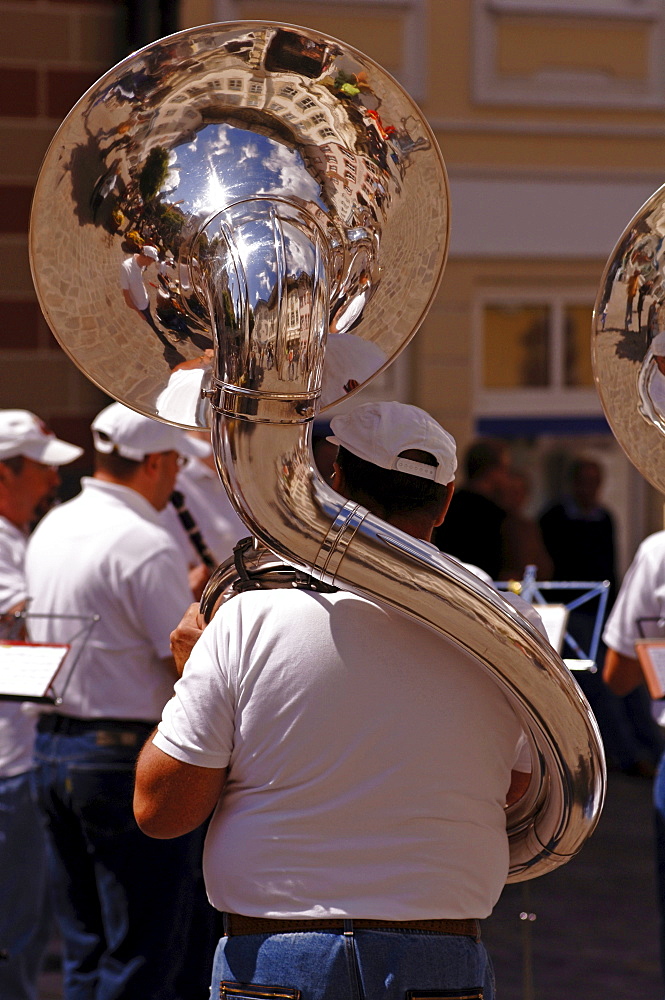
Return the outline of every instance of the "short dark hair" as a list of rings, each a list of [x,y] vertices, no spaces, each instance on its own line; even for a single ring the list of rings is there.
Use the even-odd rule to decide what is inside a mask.
[[[132,479],[135,474],[143,462],[125,458],[115,451],[108,453],[102,453],[95,450],[95,459],[94,463],[96,471],[102,471],[123,482]]]
[[[467,478],[472,481],[486,472],[500,465],[508,447],[504,440],[497,438],[481,438],[469,446],[465,456],[465,467]]]
[[[430,511],[437,514],[447,495],[447,486],[425,478],[394,470],[388,470],[361,459],[340,445],[337,461],[344,475],[345,481],[352,498],[370,508],[375,508],[374,512],[385,517],[417,511]],[[402,456],[429,465],[437,465],[435,458],[427,452],[410,450]]]
[[[16,475],[20,475],[25,463],[25,456],[20,454],[2,459],[0,461],[4,464]]]

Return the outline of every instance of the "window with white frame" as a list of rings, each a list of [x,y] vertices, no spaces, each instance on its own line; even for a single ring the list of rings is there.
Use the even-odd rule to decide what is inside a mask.
[[[473,90],[476,101],[485,104],[588,106],[612,108],[662,108],[665,104],[665,6],[661,0],[473,0]]]
[[[478,416],[547,414],[568,416],[577,413],[600,413],[600,404],[595,390],[591,362],[591,323],[595,290],[577,291],[567,289],[517,292],[499,289],[483,291],[476,304],[475,408]]]

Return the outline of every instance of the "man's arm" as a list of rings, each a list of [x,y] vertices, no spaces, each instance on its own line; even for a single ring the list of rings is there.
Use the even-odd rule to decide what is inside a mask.
[[[135,311],[140,312],[138,308],[135,304],[128,289],[122,289],[124,299],[127,306]]]
[[[523,771],[511,770],[511,783],[506,798],[506,805],[509,806],[520,800],[526,792],[529,786],[531,778],[531,773],[521,772]]]
[[[171,839],[193,831],[209,817],[223,793],[227,769],[201,767],[182,762],[169,756],[154,745],[151,736],[145,744],[137,763],[134,797],[134,814],[139,827],[146,835],[158,839]]]
[[[26,600],[21,601],[0,614],[0,636],[4,639],[17,641],[26,639],[26,633],[25,620],[17,617],[26,607]]]
[[[621,654],[614,649],[608,648],[606,653],[603,670],[603,679],[614,693],[619,696],[625,696],[642,683],[644,679],[638,659]]]

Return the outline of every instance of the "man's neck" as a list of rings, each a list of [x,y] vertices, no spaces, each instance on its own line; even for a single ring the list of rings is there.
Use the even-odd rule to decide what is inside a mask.
[[[93,475],[93,479],[102,482],[123,487],[132,490],[141,496],[146,500],[157,510],[159,509],[154,502],[150,488],[150,483],[144,483],[139,475],[135,476],[129,479],[120,479],[110,474],[104,470],[96,470]]]
[[[431,542],[434,525],[429,517],[421,521],[421,520],[405,515],[396,515],[388,519],[384,518],[387,522],[393,526],[417,539],[427,542]]]

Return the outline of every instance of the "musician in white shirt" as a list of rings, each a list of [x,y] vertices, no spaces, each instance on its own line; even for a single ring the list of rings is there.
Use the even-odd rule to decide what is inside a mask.
[[[39,969],[47,940],[46,871],[45,846],[41,820],[35,808],[30,788],[33,756],[35,716],[28,713],[20,703],[0,700],[0,950],[7,954],[0,961],[0,996],[5,1000],[34,1000]],[[59,482],[57,466],[73,462],[83,453],[81,448],[57,439],[35,415],[25,410],[0,410],[0,616],[0,638],[10,638],[22,634],[20,623],[12,615],[24,608],[27,598],[24,564],[27,539],[31,525],[53,502]]]
[[[411,990],[492,1000],[492,970],[479,936],[478,919],[492,911],[509,869],[504,804],[529,781],[518,764],[522,727],[501,690],[457,647],[389,608],[351,593],[292,590],[244,592],[222,606],[195,646],[156,733],[143,749],[137,771],[135,811],[143,830],[160,839],[178,836],[213,813],[206,842],[204,870],[210,900],[225,913],[225,935],[218,946],[212,990],[216,997],[241,986],[244,997],[261,997],[267,986],[286,997],[354,995],[354,976],[360,976],[368,995],[396,999]],[[408,534],[426,541],[444,516],[453,491],[455,441],[423,411],[394,402],[364,405],[332,420],[333,442],[341,446],[332,487]]]
[[[82,481],[82,493],[50,513],[37,528],[28,547],[26,573],[34,610],[50,617],[36,620],[31,631],[40,641],[71,642],[70,660],[75,664],[56,709],[39,717],[36,747],[38,801],[48,823],[50,875],[56,912],[63,937],[65,998],[141,1000],[199,1000],[198,964],[204,955],[205,939],[189,941],[189,924],[195,909],[202,831],[194,831],[164,849],[141,834],[132,817],[133,770],[137,754],[171,693],[177,674],[169,649],[169,634],[191,600],[185,560],[159,519],[173,489],[181,454],[195,454],[193,443],[180,429],[149,419],[115,402],[100,413],[92,423],[96,455],[95,475]],[[99,616],[86,640],[72,638],[72,624],[62,615]],[[195,965],[182,980],[182,970],[190,959]]]

